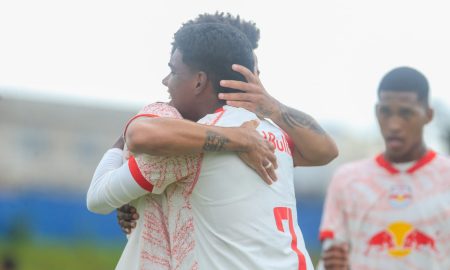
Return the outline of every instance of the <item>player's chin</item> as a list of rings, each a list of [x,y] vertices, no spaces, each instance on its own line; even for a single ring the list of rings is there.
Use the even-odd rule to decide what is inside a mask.
[[[388,157],[394,161],[399,162],[397,161],[401,160],[405,159],[406,152],[405,149],[401,148],[393,148],[387,147],[386,149],[386,153]]]

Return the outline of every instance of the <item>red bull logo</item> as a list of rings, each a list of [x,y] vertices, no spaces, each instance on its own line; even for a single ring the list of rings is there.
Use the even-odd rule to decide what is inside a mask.
[[[406,185],[394,185],[390,190],[389,198],[389,202],[392,207],[397,208],[402,208],[407,206],[411,203],[412,199],[412,192],[411,187],[410,187]]]
[[[365,253],[367,255],[375,248],[378,252],[387,250],[388,254],[394,257],[401,257],[409,255],[414,250],[422,251],[426,249],[437,252],[435,245],[435,240],[431,237],[417,229],[412,225],[406,222],[396,222],[391,224],[384,230],[377,233],[370,238],[368,242],[368,247]]]

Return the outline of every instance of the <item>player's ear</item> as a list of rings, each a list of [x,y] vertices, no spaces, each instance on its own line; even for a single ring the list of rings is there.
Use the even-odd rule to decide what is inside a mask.
[[[207,88],[208,82],[208,77],[206,73],[202,71],[198,71],[196,75],[196,79],[195,83],[196,83],[194,92],[196,95],[200,94]]]

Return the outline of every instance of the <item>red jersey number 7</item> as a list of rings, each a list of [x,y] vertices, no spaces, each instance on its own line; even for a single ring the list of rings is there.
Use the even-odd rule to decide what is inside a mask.
[[[291,243],[291,247],[293,251],[297,254],[299,263],[298,270],[305,270],[307,269],[304,254],[298,249],[297,244],[297,237],[294,228],[294,226],[292,214],[292,209],[287,207],[275,207],[274,210],[274,215],[276,223],[277,229],[282,232],[286,232],[285,231],[283,224],[283,220],[287,220],[288,221],[289,231],[290,234],[292,239]]]

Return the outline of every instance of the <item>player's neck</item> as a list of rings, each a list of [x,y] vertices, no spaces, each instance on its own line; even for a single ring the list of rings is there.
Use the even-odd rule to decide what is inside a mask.
[[[404,155],[398,156],[394,154],[389,153],[389,151],[386,151],[384,155],[387,161],[391,163],[405,163],[419,160],[420,158],[424,156],[427,151],[426,145],[422,142],[421,144],[416,147],[415,147],[410,151]]]
[[[212,114],[214,113],[225,105],[225,102],[216,98],[210,98],[200,102],[194,107],[196,107],[192,114],[189,118],[189,120],[196,121],[200,120],[202,118],[208,114]]]

